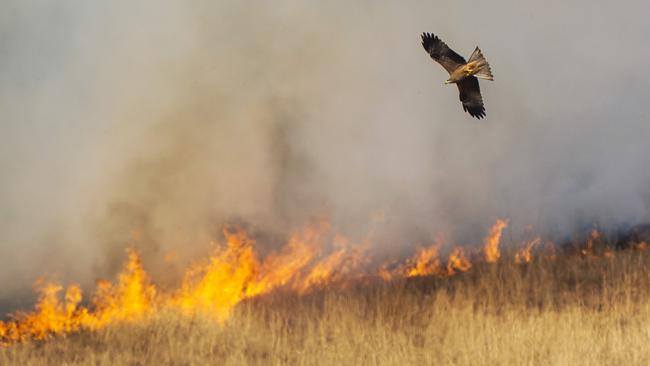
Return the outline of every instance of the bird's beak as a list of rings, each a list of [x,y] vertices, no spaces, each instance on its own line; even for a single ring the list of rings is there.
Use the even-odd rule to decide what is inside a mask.
[[[445,84],[449,84],[452,82],[449,80],[447,80],[443,83]]]

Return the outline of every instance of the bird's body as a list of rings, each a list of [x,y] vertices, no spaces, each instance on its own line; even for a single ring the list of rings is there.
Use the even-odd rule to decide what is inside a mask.
[[[463,105],[463,109],[469,113],[470,115],[479,119],[485,117],[485,111],[477,77],[488,80],[493,80],[493,78],[489,64],[478,47],[473,52],[468,61],[449,48],[446,44],[433,34],[423,33],[422,38],[422,45],[432,58],[446,69],[450,76],[444,84],[450,84],[454,83],[458,86],[460,99]]]

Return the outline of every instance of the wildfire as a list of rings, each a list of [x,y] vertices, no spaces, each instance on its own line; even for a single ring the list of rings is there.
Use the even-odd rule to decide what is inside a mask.
[[[518,264],[525,263],[530,263],[533,257],[532,254],[533,249],[541,243],[541,237],[537,237],[525,244],[525,246],[515,253],[514,261]]]
[[[439,250],[442,245],[440,241],[427,248],[420,249],[416,255],[404,266],[404,270],[399,272],[405,273],[406,277],[427,276],[433,275],[440,276],[450,276],[460,272],[467,272],[472,266],[471,262],[466,256],[462,248],[458,247],[452,249],[447,258],[446,266],[443,266],[439,256]],[[386,279],[386,275],[382,276]]]
[[[447,265],[447,274],[452,275],[458,272],[466,272],[470,269],[472,265],[469,259],[466,257],[462,248],[454,248],[450,254]]]
[[[484,251],[485,261],[489,263],[494,263],[498,261],[500,257],[500,251],[499,247],[502,231],[508,226],[508,221],[503,219],[498,219],[495,223],[490,230],[489,235],[485,238],[484,243]]]
[[[39,299],[33,311],[12,313],[10,321],[0,321],[0,345],[24,341],[45,339],[53,335],[70,333],[83,329],[98,329],[114,323],[137,321],[165,309],[188,315],[200,313],[212,316],[218,323],[227,320],[235,306],[246,299],[268,293],[279,288],[304,294],[317,288],[334,284],[338,286],[358,278],[373,278],[380,281],[419,276],[450,276],[469,271],[477,260],[492,263],[498,261],[501,255],[499,249],[502,231],[508,225],[507,220],[497,220],[484,240],[483,252],[467,252],[461,247],[445,248],[440,237],[429,247],[419,249],[416,254],[402,263],[392,262],[375,269],[370,268],[369,237],[357,244],[341,236],[331,236],[330,225],[324,220],[294,233],[284,247],[261,258],[256,251],[254,240],[242,229],[228,229],[223,231],[225,242],[216,248],[207,261],[196,263],[188,269],[178,289],[162,293],[149,279],[136,252],[128,250],[128,259],[116,282],[99,281],[92,297],[85,301],[80,286],[72,285],[64,290],[62,285],[40,281],[38,285]],[[532,260],[533,250],[542,243],[539,237],[524,244],[513,259],[518,263],[527,263]],[[555,246],[547,240],[544,247],[547,258],[555,258]],[[589,251],[599,236],[595,231],[588,244]],[[635,244],[636,249],[645,249],[647,243]],[[446,262],[441,254],[446,252]]]
[[[64,288],[58,284],[48,283],[42,284],[39,289],[40,295],[34,311],[30,313],[19,312],[14,315],[14,320],[6,323],[0,322],[0,342],[12,342],[33,339],[43,339],[52,334],[75,332],[81,328],[96,329],[114,322],[139,319],[151,310],[155,295],[155,288],[150,284],[146,274],[142,268],[139,257],[135,252],[129,251],[127,265],[119,276],[118,282],[114,287],[109,281],[100,281],[90,307],[81,306],[82,290],[76,285],[69,286],[65,292],[64,301],[59,300],[59,294]]]
[[[190,268],[185,277],[179,291],[170,302],[174,306],[178,307],[187,315],[197,310],[207,314],[213,314],[217,318],[222,319],[228,315],[230,308],[245,298],[248,285],[258,273],[260,265],[253,251],[254,241],[248,238],[247,234],[241,230],[233,232],[224,229],[224,235],[226,239],[226,248],[215,252],[206,264],[198,264]]]
[[[435,274],[442,274],[443,272],[439,255],[439,250],[442,243],[438,242],[428,248],[420,249],[414,259],[414,265],[410,268],[405,268],[406,276],[408,277],[423,276]]]
[[[293,287],[299,292],[304,293],[315,287],[323,286],[334,281],[339,281],[347,277],[352,277],[351,275],[367,263],[367,257],[364,255],[367,248],[367,242],[358,247],[351,247],[347,239],[338,236],[335,241],[340,248],[335,251],[331,254],[315,264],[306,277]]]

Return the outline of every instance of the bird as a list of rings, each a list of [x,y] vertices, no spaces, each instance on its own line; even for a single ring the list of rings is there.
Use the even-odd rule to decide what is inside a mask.
[[[480,119],[486,116],[485,109],[480,91],[478,78],[494,81],[490,66],[478,46],[475,49],[468,61],[448,47],[440,38],[433,34],[424,32],[422,35],[422,44],[427,53],[449,73],[449,77],[444,84],[456,84],[459,90],[459,98],[462,103],[463,109],[473,117]]]

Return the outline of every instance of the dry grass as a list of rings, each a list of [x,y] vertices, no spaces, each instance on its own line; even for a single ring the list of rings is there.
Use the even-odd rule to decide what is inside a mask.
[[[0,364],[5,365],[206,365],[278,364],[305,365],[373,364],[390,365],[420,364],[469,365],[485,364],[510,365],[543,365],[650,364],[650,252],[627,250],[619,252],[612,258],[583,258],[577,255],[562,255],[556,260],[538,260],[525,266],[506,263],[477,266],[468,273],[448,278],[421,278],[384,283],[366,283],[343,289],[326,289],[304,297],[279,292],[240,305],[231,319],[221,326],[200,318],[190,319],[164,312],[140,324],[123,324],[96,332],[83,332],[42,342],[33,342],[0,349]]]

